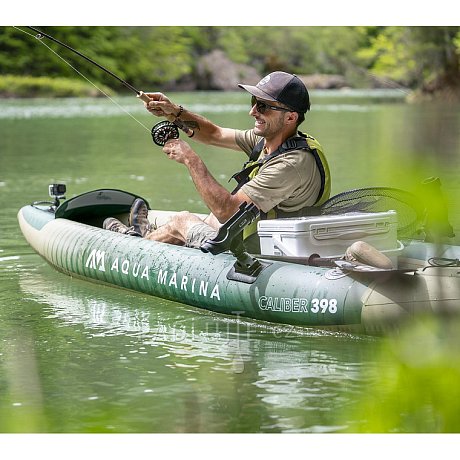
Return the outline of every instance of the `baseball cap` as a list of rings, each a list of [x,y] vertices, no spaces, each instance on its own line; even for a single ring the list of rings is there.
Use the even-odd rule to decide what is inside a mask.
[[[254,96],[263,99],[271,101],[276,101],[285,105],[297,112],[304,113],[310,109],[310,103],[308,90],[304,84],[296,75],[287,73],[282,71],[276,71],[269,74],[259,81],[256,86],[238,84],[239,87],[247,91]]]

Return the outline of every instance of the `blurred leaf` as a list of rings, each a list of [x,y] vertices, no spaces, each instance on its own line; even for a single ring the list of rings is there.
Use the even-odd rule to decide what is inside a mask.
[[[460,325],[458,321],[426,319],[405,330],[400,336],[387,338],[383,343],[379,368],[370,376],[373,383],[368,386],[368,390],[352,414],[347,414],[347,418],[361,421],[350,427],[351,432],[382,433],[452,433],[460,431],[460,341]]]

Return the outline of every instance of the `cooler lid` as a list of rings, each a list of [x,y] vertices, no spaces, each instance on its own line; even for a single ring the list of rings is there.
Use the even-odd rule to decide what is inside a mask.
[[[367,225],[378,223],[385,223],[397,225],[397,215],[396,211],[391,210],[386,212],[370,213],[355,212],[336,215],[325,215],[305,217],[260,220],[258,223],[258,233],[269,232],[309,232],[313,229],[321,226],[332,227],[345,227],[351,225],[355,226],[360,224]]]

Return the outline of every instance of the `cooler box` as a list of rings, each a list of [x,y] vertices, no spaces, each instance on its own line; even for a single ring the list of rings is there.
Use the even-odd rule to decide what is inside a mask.
[[[260,238],[261,254],[266,255],[309,256],[315,253],[323,257],[342,257],[349,246],[356,241],[364,241],[378,249],[390,258],[396,268],[398,255],[404,247],[397,239],[397,215],[396,211],[376,213],[348,213],[340,215],[319,216],[266,220],[259,220],[258,225],[258,234]]]

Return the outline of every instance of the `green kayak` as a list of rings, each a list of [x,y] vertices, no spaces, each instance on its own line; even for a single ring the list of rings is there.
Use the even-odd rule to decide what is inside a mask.
[[[104,189],[85,193],[55,206],[43,202],[24,206],[17,214],[22,233],[32,248],[58,270],[70,276],[127,289],[213,311],[221,314],[238,315],[268,322],[367,333],[381,333],[421,314],[437,314],[456,313],[460,311],[460,269],[457,262],[460,257],[460,247],[448,245],[441,246],[414,240],[397,252],[397,269],[381,270],[366,266],[333,264],[334,258],[328,266],[308,265],[303,258],[300,264],[292,257],[253,255],[251,259],[258,263],[258,269],[251,273],[241,272],[234,253],[228,251],[215,255],[195,249],[180,247],[116,233],[102,229],[102,221],[110,215],[126,220],[130,207],[137,195],[119,190]],[[149,219],[161,222],[172,213],[149,210]],[[433,260],[451,261],[444,264],[428,264]]]

